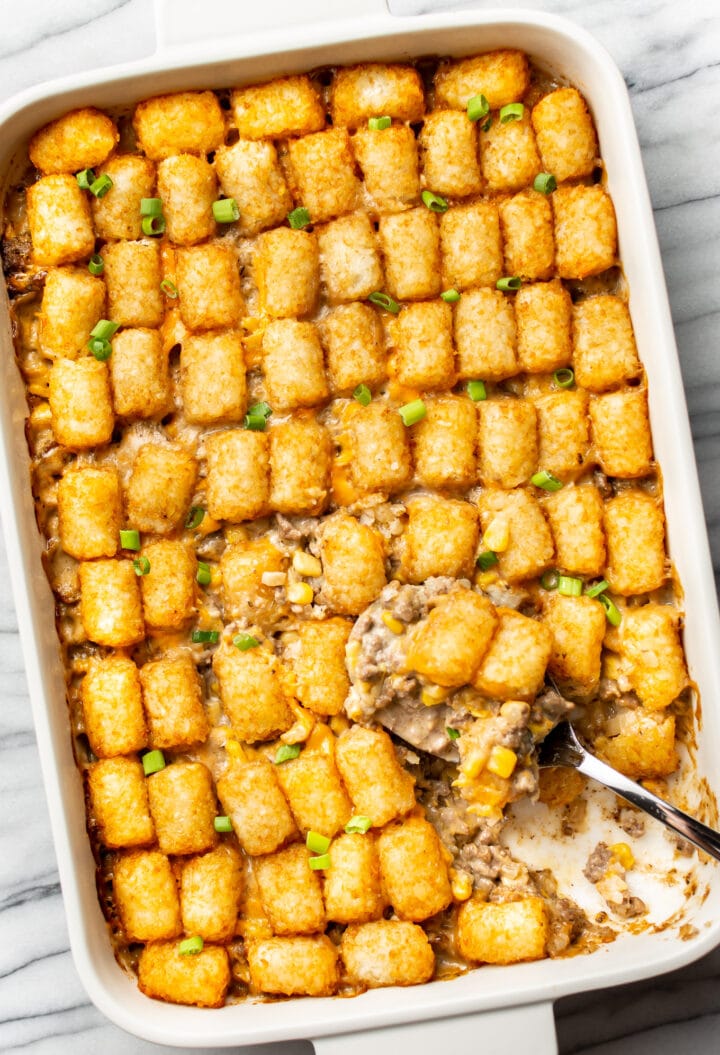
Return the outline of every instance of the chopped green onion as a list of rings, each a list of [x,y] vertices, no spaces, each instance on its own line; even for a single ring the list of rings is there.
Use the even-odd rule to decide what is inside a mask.
[[[546,590],[553,590],[557,588],[559,580],[559,573],[555,570],[549,570],[544,572],[540,580],[542,588]]]
[[[244,420],[244,428],[256,431],[264,431],[267,421],[272,412],[272,408],[265,402],[261,402],[251,406]]]
[[[178,298],[178,290],[176,285],[169,279],[164,279],[160,284],[160,289],[169,297],[173,299]]]
[[[571,387],[574,383],[575,377],[574,372],[572,368],[567,367],[565,368],[560,368],[553,373],[553,380],[556,387],[563,389]]]
[[[441,292],[440,298],[447,303],[454,303],[460,300],[461,295],[456,289],[452,288]]]
[[[119,328],[119,324],[109,320],[101,319],[90,332],[90,337],[109,341]]]
[[[220,633],[216,630],[194,630],[191,634],[191,643],[203,643],[214,644],[219,641]]]
[[[370,117],[368,120],[368,126],[370,130],[383,130],[391,126],[392,120],[391,116],[384,115],[379,117]]]
[[[166,764],[163,751],[156,749],[145,753],[142,757],[142,762],[144,774],[148,776],[160,771],[165,768]]]
[[[486,386],[482,380],[473,380],[468,382],[467,389],[468,394],[471,400],[476,401],[484,401],[487,397]]]
[[[93,356],[99,361],[106,361],[110,356],[112,351],[112,347],[109,341],[97,338],[93,338],[88,343],[88,347]]]
[[[142,218],[141,225],[142,231],[146,236],[157,237],[163,234],[165,230],[166,222],[164,216],[147,216]]]
[[[423,190],[421,194],[421,199],[423,203],[430,211],[438,213],[444,213],[448,208],[448,203],[445,198],[428,190]]]
[[[522,283],[521,277],[513,276],[511,277],[503,277],[496,281],[496,288],[503,292],[510,292],[520,290]]]
[[[305,206],[300,206],[288,213],[287,217],[290,227],[297,230],[304,228],[311,223],[311,218],[309,210]]]
[[[345,832],[349,834],[357,833],[358,834],[363,834],[367,832],[372,825],[371,818],[363,815],[353,815],[344,827]]]
[[[353,398],[363,406],[368,406],[372,400],[372,393],[368,386],[364,384],[360,384],[353,390]]]
[[[113,182],[110,176],[105,173],[95,179],[91,184],[89,188],[90,191],[98,200],[106,195],[113,185]]]
[[[189,530],[193,530],[199,526],[205,516],[205,511],[203,507],[193,506],[190,509],[185,522],[185,529]]]
[[[255,636],[244,632],[237,635],[233,638],[233,643],[240,651],[244,652],[259,646],[260,642]]]
[[[206,562],[198,561],[198,567],[196,577],[198,583],[203,586],[209,585],[212,577],[210,567]]]
[[[534,190],[547,195],[555,191],[557,184],[555,176],[550,173],[543,172],[537,175],[534,180],[533,185]]]
[[[163,211],[162,202],[161,198],[141,198],[140,205],[140,216],[161,216]]]
[[[325,870],[330,868],[331,862],[330,855],[326,853],[319,856],[313,857],[309,859],[309,865],[312,870]]]
[[[178,951],[180,955],[197,955],[203,950],[204,944],[202,937],[196,935],[183,940],[178,944]]]
[[[150,563],[147,557],[143,556],[133,559],[133,567],[136,575],[139,577],[147,575],[150,571]]]
[[[140,551],[140,535],[138,530],[132,529],[128,529],[126,530],[120,530],[119,534],[121,547],[122,548],[127,550]]]
[[[88,168],[77,173],[76,176],[76,180],[80,188],[84,190],[90,190],[91,185],[95,180],[95,175],[93,170]]]
[[[531,476],[531,482],[533,485],[549,492],[554,492],[558,491],[563,487],[563,483],[552,473],[546,470],[541,470]]]
[[[228,833],[233,831],[233,828],[231,820],[228,816],[224,815],[222,816],[216,816],[214,819],[214,828],[217,833]]]
[[[302,749],[300,744],[283,744],[277,750],[274,761],[276,765],[281,764],[298,757]]]
[[[426,406],[422,399],[417,399],[399,408],[399,413],[405,426],[410,427],[425,418],[426,414]]]
[[[492,116],[490,115],[482,126],[482,132],[487,133],[492,125]]]
[[[604,593],[599,595],[598,599],[605,609],[606,618],[611,625],[615,627],[619,626],[622,620],[622,616],[620,611],[611,599]]]
[[[330,846],[331,840],[320,833],[311,830],[307,832],[306,841],[306,845],[308,849],[317,854],[325,854]]]
[[[371,303],[384,309],[394,314],[398,314],[401,306],[392,298],[388,295],[382,292],[377,291],[370,294],[367,299]]]
[[[482,93],[469,98],[467,105],[467,115],[470,121],[476,121],[487,116],[490,111],[489,103],[486,97]]]
[[[591,598],[597,598],[609,588],[609,584],[608,581],[604,579],[585,590],[585,595]]]
[[[486,571],[498,563],[498,557],[496,553],[490,549],[479,554],[476,559],[476,566],[480,568],[482,571]]]
[[[88,265],[88,271],[94,276],[98,276],[102,274],[104,270],[104,261],[101,255],[96,253],[91,256]]]
[[[237,221],[240,217],[240,211],[235,199],[232,197],[218,200],[213,203],[212,208],[213,216],[218,223],[226,224]]]
[[[446,733],[449,739],[452,741],[458,740],[461,734],[457,729],[450,727],[446,727]]]
[[[581,579],[575,577],[560,575],[558,579],[557,588],[559,594],[570,597],[581,597],[583,584]]]
[[[500,109],[499,116],[501,124],[505,124],[522,118],[524,113],[524,105],[521,103],[510,103]]]

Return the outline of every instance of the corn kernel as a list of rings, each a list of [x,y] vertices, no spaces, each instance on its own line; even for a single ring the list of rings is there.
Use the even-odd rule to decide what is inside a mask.
[[[497,571],[493,570],[487,571],[480,571],[475,574],[474,580],[475,584],[481,588],[485,588],[499,581],[499,575]]]
[[[292,563],[294,569],[299,575],[307,577],[316,577],[321,575],[322,571],[322,566],[320,560],[314,556],[302,550],[297,550],[293,555]]]
[[[508,548],[510,536],[510,528],[507,516],[500,514],[495,516],[488,526],[483,536],[483,547],[494,552],[504,552]]]
[[[381,615],[382,622],[392,632],[397,635],[404,633],[405,627],[403,623],[392,615],[389,611],[384,611]]]
[[[473,887],[472,879],[468,873],[461,871],[457,871],[453,869],[451,872],[451,886],[453,897],[456,901],[464,901],[468,900],[472,893]]]
[[[225,536],[227,543],[232,544],[247,540],[248,536],[247,529],[241,526],[228,526],[225,530]]]
[[[475,751],[463,759],[461,770],[463,776],[470,780],[475,779],[485,767],[487,759],[485,752]]]
[[[231,758],[240,760],[245,758],[245,753],[241,744],[236,740],[230,738],[225,741],[225,748],[227,753]]]
[[[630,847],[627,843],[621,842],[622,843],[613,844],[610,848],[613,855],[620,863],[625,870],[629,870],[633,868],[635,864],[634,856]]]
[[[270,588],[279,587],[285,585],[287,577],[285,572],[280,571],[278,572],[266,572],[262,573],[261,580],[262,584]]]
[[[473,803],[468,808],[468,812],[480,817],[490,820],[497,821],[502,819],[502,811],[495,806],[489,804]]]
[[[292,604],[307,605],[311,604],[314,598],[314,593],[312,588],[308,583],[302,582],[290,584],[287,589],[287,595],[288,601]]]
[[[517,763],[517,756],[515,752],[501,745],[496,745],[492,748],[487,765],[487,769],[494,774],[502,778],[507,779],[512,775]]]
[[[449,688],[434,684],[428,684],[424,690],[434,702],[441,702],[447,699],[451,692]]]
[[[333,733],[338,736],[343,732],[350,727],[350,723],[347,717],[341,713],[337,715],[333,715],[330,719],[330,727]]]

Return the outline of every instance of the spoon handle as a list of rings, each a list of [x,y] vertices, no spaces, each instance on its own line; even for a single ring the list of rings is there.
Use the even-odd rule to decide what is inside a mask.
[[[649,814],[716,859],[720,861],[720,833],[657,796],[595,757],[583,751],[581,760],[575,767],[585,775],[596,780],[632,804]]]

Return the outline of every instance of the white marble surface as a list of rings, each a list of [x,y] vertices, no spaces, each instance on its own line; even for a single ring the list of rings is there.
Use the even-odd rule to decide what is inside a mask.
[[[521,4],[506,0],[503,7],[534,7],[566,15],[592,31],[615,57],[630,88],[656,217],[676,329],[716,570],[720,569],[720,358],[717,351],[720,322],[720,126],[716,118],[720,95],[720,0],[553,0]],[[168,1050],[133,1039],[111,1025],[88,1002],[71,960],[33,732],[4,551],[0,546],[0,673],[3,695],[0,711],[0,922],[0,1050],[7,1055],[23,1051],[37,1055],[135,1055]],[[674,1055],[678,1050],[710,1055],[720,1049],[720,950],[689,968],[651,982],[565,999],[556,1007],[560,1052],[602,1055]],[[78,70],[148,55],[154,48],[152,0],[34,0],[26,5],[0,0],[0,99],[38,82]],[[474,6],[439,0],[394,0],[394,10],[412,12],[440,7]],[[262,1048],[269,1055],[310,1055],[309,1043]]]

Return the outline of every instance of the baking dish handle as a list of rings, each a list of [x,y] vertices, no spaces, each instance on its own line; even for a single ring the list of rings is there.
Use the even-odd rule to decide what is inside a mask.
[[[552,1002],[544,1002],[449,1018],[444,1018],[315,1039],[313,1043],[316,1055],[387,1055],[399,1055],[404,1051],[411,1051],[413,1055],[437,1055],[443,1051],[455,1055],[504,1055],[513,1050],[526,1050],[530,1044],[533,1055],[557,1055],[557,1045]]]
[[[304,25],[323,22],[336,23],[350,19],[361,19],[371,15],[382,15],[390,17],[386,0],[260,0],[250,3],[239,0],[183,0],[154,0],[155,6],[157,49],[161,51],[178,46],[191,44],[203,39],[245,35],[283,27]]]

